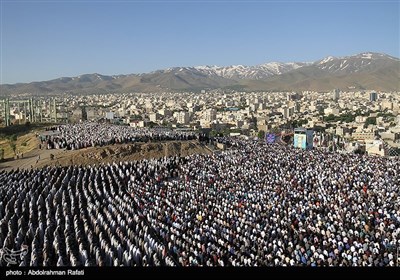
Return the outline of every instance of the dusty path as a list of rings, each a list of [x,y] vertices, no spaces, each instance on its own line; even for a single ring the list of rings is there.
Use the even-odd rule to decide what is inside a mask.
[[[8,160],[4,162],[0,162],[0,171],[3,170],[9,171],[13,169],[18,169],[16,168],[23,169],[36,168],[42,166],[43,163],[49,161],[50,159],[50,154],[54,154],[56,156],[64,151],[62,150],[56,150],[36,149],[34,150],[26,153],[23,158],[17,159],[8,159]],[[39,156],[40,154],[40,158],[39,160]]]

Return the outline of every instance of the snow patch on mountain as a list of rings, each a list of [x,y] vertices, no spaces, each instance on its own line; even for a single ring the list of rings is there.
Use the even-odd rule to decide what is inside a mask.
[[[231,79],[261,79],[276,75],[279,75],[287,72],[301,67],[309,64],[303,63],[297,63],[293,62],[289,63],[272,62],[254,66],[237,65],[233,65],[224,67],[218,66],[197,66],[193,68],[208,75],[215,75]]]
[[[265,79],[270,77],[280,75],[307,66],[313,65],[313,66],[330,73],[347,74],[361,71],[370,65],[375,61],[389,58],[393,60],[398,60],[400,59],[383,54],[370,52],[364,52],[353,56],[339,57],[329,56],[318,61],[314,62],[290,62],[286,63],[278,62],[271,62],[253,66],[239,65],[224,66],[210,65],[203,65],[191,67],[173,67],[162,70],[158,70],[151,73],[175,73],[175,75],[191,73],[189,74],[206,75],[212,77],[221,77],[236,80],[246,79],[255,80]]]
[[[324,64],[328,62],[333,61],[335,58],[331,56],[329,56],[325,58],[318,63],[320,64]]]

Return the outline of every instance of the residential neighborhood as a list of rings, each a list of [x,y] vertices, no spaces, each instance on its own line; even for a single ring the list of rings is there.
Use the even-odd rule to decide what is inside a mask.
[[[340,147],[349,151],[355,150],[361,145],[366,153],[373,154],[388,155],[390,149],[395,150],[400,147],[400,92],[350,91],[344,92],[336,89],[330,92],[316,92],[312,91],[292,92],[244,92],[216,90],[193,92],[133,93],[81,95],[67,95],[63,97],[37,97],[26,100],[4,98],[0,104],[2,124],[20,124],[28,122],[71,123],[86,121],[102,121],[135,127],[152,127],[157,126],[204,131],[213,135],[261,137],[267,133],[281,133],[299,127],[314,129],[316,136],[327,135],[324,146],[341,143],[343,145],[333,145],[335,149]],[[315,146],[323,145],[320,138]]]

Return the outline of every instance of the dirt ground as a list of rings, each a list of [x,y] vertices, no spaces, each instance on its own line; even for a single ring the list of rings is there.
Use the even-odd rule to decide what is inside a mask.
[[[74,151],[60,150],[48,150],[44,149],[40,150],[37,148],[25,154],[23,158],[5,161],[0,163],[0,171],[3,170],[9,171],[17,168],[21,169],[38,168],[46,166],[93,165],[97,164],[115,162],[137,160],[148,158],[158,158],[166,156],[178,155],[185,156],[193,154],[208,154],[212,153],[210,150],[196,141],[166,141],[168,142],[122,144],[99,147],[93,147]],[[54,154],[54,160],[50,159],[50,154]]]
[[[28,134],[18,137],[16,141],[15,142],[16,148],[16,152],[24,155],[28,153],[33,150],[37,149],[39,144],[39,141],[34,133],[28,133]],[[15,155],[10,145],[10,141],[4,138],[0,140],[0,149],[4,149],[4,158],[7,159],[15,157]]]

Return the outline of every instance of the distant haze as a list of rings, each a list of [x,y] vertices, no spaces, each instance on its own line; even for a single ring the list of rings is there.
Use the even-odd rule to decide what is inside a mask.
[[[1,63],[0,84],[50,80],[62,77],[72,77],[88,73],[101,73],[105,75],[143,73],[180,66],[216,65],[220,66],[239,65],[257,65],[269,62],[312,62],[328,56],[341,57],[369,51],[400,57],[399,36],[399,1],[353,1],[349,3],[342,1],[281,1],[248,2],[210,1],[120,1],[22,1],[1,1]],[[219,80],[212,84],[231,84]]]

